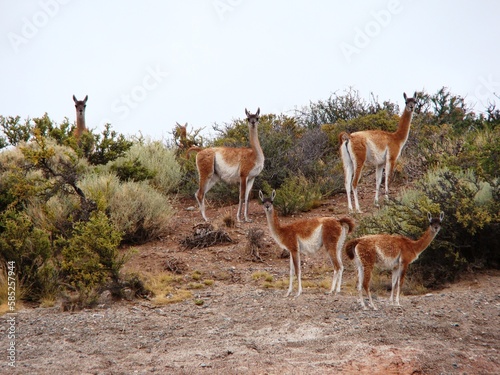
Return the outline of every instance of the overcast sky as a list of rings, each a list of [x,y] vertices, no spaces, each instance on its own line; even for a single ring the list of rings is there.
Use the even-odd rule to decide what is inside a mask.
[[[422,90],[433,93],[443,86],[464,97],[479,112],[490,102],[500,102],[494,94],[500,95],[500,1],[492,0],[412,0],[369,1],[299,0],[109,0],[105,1],[77,0],[0,0],[0,116],[40,117],[46,112],[59,124],[66,117],[75,122],[73,94],[79,99],[89,95],[86,114],[87,126],[100,132],[107,121],[119,132],[128,135],[141,133],[154,139],[169,138],[176,122],[189,124],[189,129],[205,127],[210,134],[213,123],[222,123],[243,117],[245,107],[253,112],[259,106],[262,113],[287,113],[353,86],[367,100],[372,92],[382,101],[387,99],[403,105],[402,94]]]

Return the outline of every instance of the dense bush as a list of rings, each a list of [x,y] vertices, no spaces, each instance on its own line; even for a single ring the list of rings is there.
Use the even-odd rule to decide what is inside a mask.
[[[51,272],[51,260],[53,256],[53,250],[50,239],[49,234],[41,229],[34,227],[33,223],[28,215],[24,213],[20,213],[13,209],[7,209],[0,214],[0,246],[2,258],[2,262],[7,261],[14,261],[17,273],[20,283],[24,288],[22,297],[28,300],[38,300],[54,289],[54,285],[53,280],[47,277]]]
[[[39,118],[22,123],[19,118],[0,118],[2,145],[11,146],[0,152],[0,258],[5,261],[12,260],[16,262],[23,298],[38,301],[46,298],[53,299],[66,291],[76,293],[80,302],[84,304],[92,302],[100,288],[109,282],[119,285],[119,271],[125,260],[118,250],[120,243],[145,241],[160,236],[168,231],[172,208],[166,193],[177,187],[180,173],[173,151],[154,143],[138,143],[134,155],[130,149],[133,143],[110,129],[108,124],[100,136],[88,131],[78,141],[72,136],[74,127],[66,121],[57,126],[45,115]],[[148,172],[147,182],[121,181],[113,174],[106,172],[115,161],[127,153],[130,160],[143,161]]]
[[[274,204],[278,209],[282,215],[286,216],[308,211],[318,206],[321,200],[322,196],[319,185],[309,181],[301,174],[289,178],[282,184],[280,188],[276,190],[276,197]],[[264,189],[269,195],[272,190],[268,184],[264,184]]]
[[[142,141],[134,143],[132,147],[126,152],[124,156],[109,164],[111,169],[116,172],[122,181],[132,180],[137,181],[149,180],[151,185],[158,190],[166,194],[174,192],[177,188],[181,179],[181,168],[176,159],[175,149],[171,148],[167,148],[162,142],[156,141]]]
[[[426,287],[438,286],[455,279],[463,270],[473,267],[500,267],[500,255],[497,250],[500,245],[498,233],[500,219],[499,215],[500,205],[498,198],[500,194],[498,180],[488,182],[480,179],[471,171],[452,171],[446,168],[428,172],[413,188],[401,192],[400,196],[389,202],[380,210],[362,220],[356,234],[397,233],[416,239],[421,236],[428,225],[426,213],[430,212],[436,215],[443,210],[445,214],[441,230],[434,241],[412,266],[412,274]]]
[[[321,127],[325,124],[335,124],[341,121],[349,121],[365,115],[376,113],[383,110],[387,112],[391,115],[397,114],[398,110],[398,106],[385,100],[381,105],[376,97],[372,94],[369,103],[362,98],[357,90],[350,88],[340,95],[335,93],[325,100],[320,100],[317,102],[312,102],[307,106],[298,111],[296,116],[300,124],[307,128]]]
[[[124,238],[127,242],[140,243],[155,239],[167,234],[170,229],[170,220],[173,215],[173,209],[167,197],[156,190],[146,183],[127,182],[119,185],[115,193],[110,199],[109,204],[110,219],[116,227],[124,233]]]
[[[95,298],[97,289],[109,279],[115,282],[119,281],[119,272],[127,257],[118,253],[118,246],[121,241],[121,233],[116,230],[104,213],[98,211],[92,215],[88,221],[76,223],[74,227],[74,232],[70,238],[60,238],[56,243],[61,249],[61,275],[64,281],[80,293],[80,298],[85,302],[90,302]]]

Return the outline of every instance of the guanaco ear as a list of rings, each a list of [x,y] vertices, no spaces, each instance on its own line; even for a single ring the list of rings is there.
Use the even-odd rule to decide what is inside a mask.
[[[416,99],[417,97],[417,93],[415,90],[413,98]]]
[[[273,190],[271,195],[271,199],[273,202],[276,196],[276,192],[277,191]]]
[[[254,115],[259,116],[260,112],[260,106],[257,110],[256,114]]]
[[[262,202],[264,199],[264,198],[263,194],[261,190],[259,190],[259,197],[261,200]]]
[[[442,210],[440,213],[439,219],[440,217],[440,221],[442,221],[444,217],[444,213]]]
[[[250,114],[246,108],[245,109],[245,113],[247,117],[250,115]]]
[[[83,101],[85,105],[85,103],[86,103],[88,99],[88,95],[86,95]]]
[[[75,95],[73,95],[73,99],[76,104],[77,101],[77,97],[76,99]]]
[[[407,99],[407,96],[405,92],[404,91],[403,96],[406,102]]]
[[[427,211],[427,216],[430,223],[432,220],[432,216],[429,211],[428,213]]]

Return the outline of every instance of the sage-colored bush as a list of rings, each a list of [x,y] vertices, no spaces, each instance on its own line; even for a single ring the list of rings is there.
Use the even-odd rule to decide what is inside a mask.
[[[122,183],[114,173],[94,173],[86,176],[81,182],[81,188],[96,204],[99,209],[107,213],[115,228],[123,234],[123,242],[139,243],[158,238],[168,233],[171,227],[170,221],[173,215],[173,208],[169,198],[144,181],[140,182],[130,181]]]
[[[137,243],[141,243],[158,238],[170,232],[171,225],[170,221],[173,215],[173,209],[168,197],[160,193],[145,182],[127,182],[119,185],[114,195],[110,198],[109,205],[109,213],[110,219],[117,229],[123,233],[123,240],[127,242]]]
[[[129,172],[122,180],[130,179],[136,181],[148,180],[153,187],[165,194],[173,193],[179,185],[182,177],[181,168],[176,159],[175,149],[166,147],[161,141],[143,141],[134,143],[124,156],[111,163],[110,168],[116,171]]]
[[[445,213],[441,231],[436,238],[412,265],[410,275],[425,287],[435,287],[454,280],[463,270],[471,268],[496,267],[500,266],[500,255],[497,250],[500,245],[500,240],[497,233],[500,228],[499,207],[500,186],[497,181],[485,181],[477,177],[473,171],[452,171],[446,167],[428,172],[412,189],[403,190],[398,197],[388,202],[371,216],[363,217],[356,230],[356,236],[379,233],[400,234],[417,240],[428,227],[427,212],[436,215],[441,211]]]

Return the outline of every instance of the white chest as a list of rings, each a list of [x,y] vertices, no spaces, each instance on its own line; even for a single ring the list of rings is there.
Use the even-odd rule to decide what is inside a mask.
[[[262,161],[261,163],[257,162],[253,169],[250,171],[249,176],[250,177],[255,177],[259,175],[262,171],[264,166],[264,162]]]
[[[215,170],[216,174],[224,181],[228,183],[238,183],[240,180],[240,163],[232,164],[227,163],[221,155],[216,154],[215,159],[216,157]]]
[[[366,164],[368,164],[376,166],[385,164],[387,156],[388,150],[387,146],[381,149],[376,146],[376,144],[369,140],[367,140],[366,148],[367,148]]]

